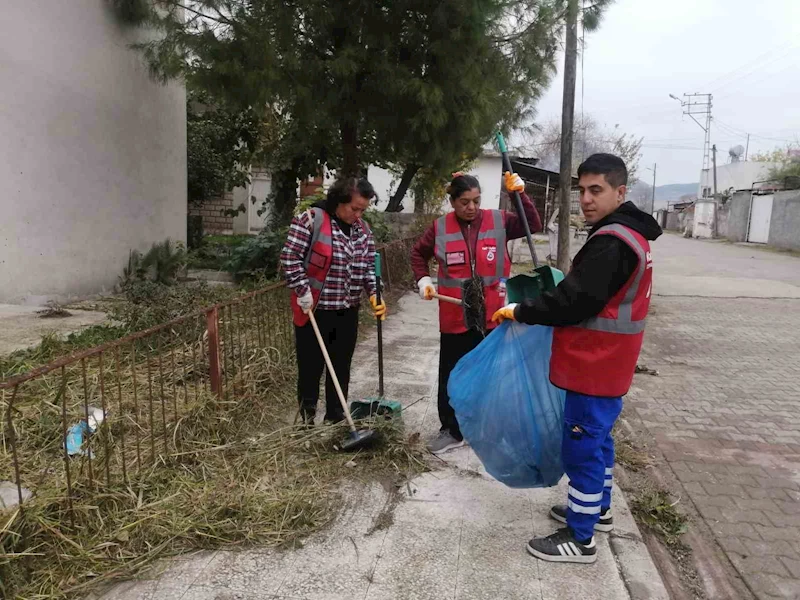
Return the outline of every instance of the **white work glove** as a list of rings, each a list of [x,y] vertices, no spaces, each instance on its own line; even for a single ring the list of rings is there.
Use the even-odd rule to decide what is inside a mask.
[[[426,300],[431,300],[435,291],[435,289],[431,277],[425,276],[420,279],[417,283],[421,299]]]
[[[304,313],[309,313],[313,307],[313,297],[310,290],[298,298],[298,304],[301,309]]]

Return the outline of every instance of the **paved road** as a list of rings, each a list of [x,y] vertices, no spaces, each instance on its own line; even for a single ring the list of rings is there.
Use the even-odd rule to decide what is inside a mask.
[[[800,349],[800,259],[754,248],[685,239],[667,234],[654,244],[655,275],[653,315],[649,321],[642,361],[660,372],[660,377],[638,375],[627,403],[642,420],[648,436],[654,440],[683,489],[674,490],[677,496],[688,497],[714,535],[716,542],[756,598],[800,598]]]

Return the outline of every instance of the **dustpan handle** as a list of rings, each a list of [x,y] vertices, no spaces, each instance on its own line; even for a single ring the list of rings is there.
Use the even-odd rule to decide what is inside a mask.
[[[328,372],[332,380],[349,426],[351,431],[355,432],[356,428],[349,410],[347,403],[331,361],[330,357],[316,321],[313,310],[308,313],[311,324],[318,342],[326,364]]]
[[[539,266],[530,229],[519,192],[515,191],[513,193],[515,200],[517,213],[523,225],[528,245],[535,269]],[[498,144],[502,157],[504,170],[508,172],[513,172],[505,141],[502,133],[498,132],[497,137]]]
[[[379,378],[379,387],[378,392],[379,398],[383,398],[384,394],[384,373],[383,354],[382,331],[382,317],[376,317],[377,329],[378,370]],[[381,302],[381,256],[379,252],[375,252],[375,257],[376,302],[379,306]]]

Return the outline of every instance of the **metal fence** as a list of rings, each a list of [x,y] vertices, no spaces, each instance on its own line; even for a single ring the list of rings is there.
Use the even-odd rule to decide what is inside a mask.
[[[29,490],[34,493],[46,489],[48,494],[63,494],[72,520],[72,502],[78,492],[82,498],[113,484],[126,481],[134,472],[156,468],[165,455],[179,451],[175,428],[188,411],[202,403],[244,397],[255,386],[263,390],[286,383],[270,379],[269,373],[285,372],[295,367],[294,345],[288,289],[280,283],[108,343],[61,358],[25,374],[0,382],[0,481],[12,481],[22,511]],[[380,246],[384,268],[384,284],[389,292],[413,285],[409,259],[412,238]]]

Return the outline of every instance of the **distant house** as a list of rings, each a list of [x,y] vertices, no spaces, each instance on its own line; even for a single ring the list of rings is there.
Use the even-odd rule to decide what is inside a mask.
[[[468,173],[476,177],[481,185],[481,208],[510,210],[512,202],[502,190],[503,167],[501,155],[492,148],[485,148]],[[559,185],[559,173],[537,167],[538,159],[519,157],[512,154],[512,166],[515,172],[519,174],[526,183],[526,191],[536,204],[542,217],[551,210]],[[387,170],[371,166],[368,171],[369,179],[374,185],[379,198],[377,209],[384,210],[396,186],[398,177]],[[413,194],[410,189],[403,201],[403,213],[414,213],[414,199]],[[449,210],[451,204],[445,199],[443,210]],[[573,184],[577,186],[577,179],[573,177]],[[577,199],[573,206],[577,210]]]
[[[717,174],[717,194],[729,196],[734,192],[742,190],[750,190],[755,182],[764,181],[768,176],[768,172],[777,164],[769,162],[738,161],[719,165],[716,170]],[[714,169],[701,170],[697,194],[697,198],[711,198],[714,193]]]
[[[0,78],[4,83],[0,116],[0,179],[3,183],[0,229],[0,303],[40,303],[49,299],[67,299],[109,290],[116,283],[131,249],[146,250],[153,242],[186,240],[187,185],[186,174],[186,103],[184,87],[176,83],[163,85],[151,79],[140,55],[129,47],[143,32],[123,26],[114,18],[108,3],[95,0],[73,0],[69,2],[4,2],[3,15],[7,24],[0,39]]]

